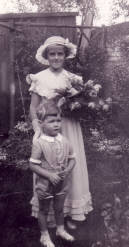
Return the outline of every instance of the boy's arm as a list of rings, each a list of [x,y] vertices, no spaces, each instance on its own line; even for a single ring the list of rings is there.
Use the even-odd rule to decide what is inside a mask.
[[[76,163],[75,154],[71,145],[69,145],[69,154],[68,161],[68,165],[66,169],[68,173],[71,172],[74,167]]]
[[[68,163],[68,167],[66,168],[66,172],[69,173],[71,172],[74,167],[76,162],[75,159],[76,158],[69,158]]]
[[[41,164],[41,160],[42,150],[38,141],[38,140],[32,145],[32,149],[30,161],[30,165],[29,165],[31,170],[37,174],[38,175],[46,177],[47,175],[44,170],[40,165]]]
[[[68,161],[68,165],[63,172],[60,173],[60,176],[63,178],[67,176],[72,170],[74,167],[76,163],[75,155],[73,151],[73,149],[70,144],[69,149],[69,154]]]
[[[32,171],[38,175],[43,177],[49,179],[50,174],[49,171],[46,170],[41,167],[37,164],[34,162],[36,161],[32,162],[30,158],[30,167],[31,171]]]
[[[68,162],[68,166],[69,167],[65,168],[65,170],[59,173],[60,177],[63,179],[68,176],[73,169],[76,163],[75,158],[71,158],[71,160],[70,158]]]

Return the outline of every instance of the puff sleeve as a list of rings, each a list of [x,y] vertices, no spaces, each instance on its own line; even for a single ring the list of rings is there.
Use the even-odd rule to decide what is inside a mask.
[[[31,93],[33,93],[31,92],[36,93],[40,95],[39,84],[38,78],[36,74],[28,74],[26,78],[27,83],[30,85],[29,92]]]

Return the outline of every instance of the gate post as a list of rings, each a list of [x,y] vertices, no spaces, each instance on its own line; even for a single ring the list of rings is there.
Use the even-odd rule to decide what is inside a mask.
[[[14,49],[14,33],[15,35],[14,30],[14,20],[10,20],[9,23],[12,28],[11,30],[10,28],[10,34],[9,32],[10,39],[9,37],[10,45],[10,83],[9,87],[10,91],[10,127],[11,129],[14,125],[15,115],[15,86],[14,69],[15,64]]]
[[[9,84],[9,66],[10,62],[9,49],[9,29],[0,25],[0,136],[2,137],[8,135],[8,133],[10,126],[10,109]]]

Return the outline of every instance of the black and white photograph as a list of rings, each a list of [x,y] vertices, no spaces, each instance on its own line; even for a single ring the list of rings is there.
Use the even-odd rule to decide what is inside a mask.
[[[129,0],[7,0],[0,0],[0,247],[129,247]]]

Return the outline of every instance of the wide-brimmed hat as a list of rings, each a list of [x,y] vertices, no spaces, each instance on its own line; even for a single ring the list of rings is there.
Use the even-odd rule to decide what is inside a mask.
[[[49,38],[44,42],[44,44],[39,47],[36,54],[36,60],[42,64],[47,65],[49,65],[49,63],[45,55],[46,49],[50,46],[57,45],[61,45],[67,48],[68,50],[68,56],[67,54],[66,59],[74,58],[76,54],[77,46],[70,42],[68,38],[66,39],[62,37],[58,36],[53,36]]]

